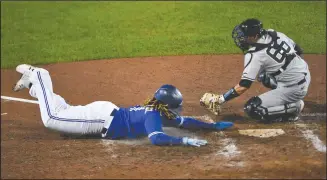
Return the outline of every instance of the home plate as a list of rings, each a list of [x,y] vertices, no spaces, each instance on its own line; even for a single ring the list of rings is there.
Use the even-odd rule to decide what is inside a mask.
[[[239,133],[242,135],[252,136],[256,137],[265,138],[278,136],[286,133],[281,129],[247,129],[245,130],[239,130]]]

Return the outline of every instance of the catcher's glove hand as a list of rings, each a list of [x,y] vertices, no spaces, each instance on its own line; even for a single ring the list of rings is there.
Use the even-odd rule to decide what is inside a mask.
[[[216,115],[219,115],[221,112],[221,108],[220,106],[222,102],[220,102],[221,97],[222,95],[215,94],[211,93],[205,93],[200,100],[200,105],[205,107],[206,108],[211,112]]]
[[[266,73],[267,72],[263,72],[261,73],[260,73],[257,79],[260,83],[261,81],[263,85],[268,88],[272,89],[276,89],[277,87],[277,83],[276,79],[272,76]]]

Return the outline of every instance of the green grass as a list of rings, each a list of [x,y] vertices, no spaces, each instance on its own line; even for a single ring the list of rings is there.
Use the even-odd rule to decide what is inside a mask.
[[[231,32],[234,26],[249,17],[256,17],[262,20],[265,28],[272,28],[285,33],[303,47],[306,53],[326,53],[326,2],[191,2],[96,2],[49,2],[1,2],[1,68],[13,67],[20,63],[38,64],[95,59],[143,56],[178,55],[189,54],[207,54],[240,53],[239,49],[235,46],[231,37]]]

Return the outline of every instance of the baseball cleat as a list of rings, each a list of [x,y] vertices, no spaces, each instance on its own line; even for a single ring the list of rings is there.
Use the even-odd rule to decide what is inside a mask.
[[[25,88],[29,88],[31,83],[29,80],[29,76],[30,78],[29,74],[25,73],[21,76],[21,77],[19,81],[16,83],[14,89],[13,87],[13,91],[15,91],[16,92],[21,90]]]
[[[35,71],[33,70],[37,68],[36,67],[26,64],[22,64],[20,65],[19,65],[16,67],[16,71],[22,74],[23,74],[27,71]]]
[[[25,88],[30,88],[31,84],[30,80],[29,79],[31,72],[33,72],[35,68],[36,67],[34,67],[30,65],[25,64],[21,64],[16,67],[16,71],[22,74],[21,78],[18,80],[13,89],[15,92],[19,91]]]

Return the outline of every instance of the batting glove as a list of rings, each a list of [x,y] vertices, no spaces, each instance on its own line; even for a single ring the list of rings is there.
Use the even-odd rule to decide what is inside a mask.
[[[216,122],[214,123],[213,124],[215,129],[218,130],[223,130],[229,128],[233,126],[233,123],[231,122]]]
[[[183,137],[182,140],[184,145],[189,145],[199,147],[203,145],[206,145],[207,143],[207,141],[205,140],[194,139],[186,137]]]

